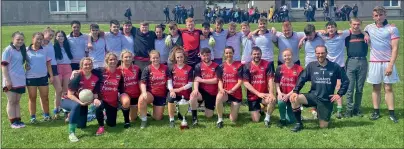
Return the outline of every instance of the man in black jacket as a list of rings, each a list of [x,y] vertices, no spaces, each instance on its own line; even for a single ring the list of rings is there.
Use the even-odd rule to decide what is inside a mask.
[[[297,132],[303,129],[303,124],[301,118],[301,110],[300,105],[303,105],[307,107],[316,107],[318,114],[319,123],[321,128],[327,128],[330,120],[333,109],[333,101],[341,100],[342,96],[346,93],[349,85],[349,80],[343,68],[342,68],[336,63],[327,60],[327,48],[322,45],[316,47],[315,53],[318,61],[311,62],[300,75],[297,83],[290,98],[292,104],[293,112],[295,116],[297,122],[295,126],[292,130],[293,132]],[[312,82],[310,91],[308,93],[298,94],[308,80]],[[337,79],[341,79],[341,86],[337,93],[338,94],[333,94],[337,83]]]
[[[354,4],[352,12],[354,17],[357,18],[358,8],[357,4]]]
[[[128,7],[125,12],[124,15],[124,16],[128,18],[129,22],[131,19],[130,17],[132,16],[130,7]]]
[[[164,8],[163,12],[165,15],[165,22],[167,23],[171,21],[169,14],[169,10],[168,5]]]
[[[155,32],[151,31],[149,31],[149,23],[145,22],[141,22],[143,23],[140,23],[140,28],[134,30],[133,28],[132,33],[132,35],[135,35],[133,40],[134,44],[134,55],[135,53],[134,59],[134,63],[141,68],[141,70],[148,65],[149,65],[150,61],[149,56],[149,52],[155,48],[154,44],[156,37],[157,39]]]

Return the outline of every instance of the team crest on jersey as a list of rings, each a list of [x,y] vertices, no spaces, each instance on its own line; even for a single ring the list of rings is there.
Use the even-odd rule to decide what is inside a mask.
[[[120,75],[116,75],[116,79],[120,80],[118,79],[120,79]]]
[[[320,73],[318,72],[314,72],[314,75],[318,75]]]
[[[333,76],[333,72],[330,72],[329,75],[332,76]]]
[[[297,75],[297,72],[295,71],[293,71],[293,75]]]
[[[91,86],[95,86],[95,82],[91,82]]]
[[[188,74],[188,71],[185,71],[184,73],[185,75]]]
[[[215,69],[215,68],[211,68],[213,72]]]
[[[262,68],[261,66],[261,70],[264,70],[263,66]]]

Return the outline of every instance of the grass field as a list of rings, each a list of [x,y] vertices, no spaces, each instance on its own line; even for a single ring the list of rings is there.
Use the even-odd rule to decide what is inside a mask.
[[[394,85],[396,100],[395,104],[397,117],[401,120],[396,125],[388,119],[388,112],[382,95],[381,113],[382,118],[374,122],[368,119],[373,107],[371,103],[371,85],[365,84],[362,111],[365,116],[361,118],[356,117],[338,120],[333,117],[330,129],[319,129],[317,120],[305,120],[305,129],[298,133],[293,133],[289,130],[292,125],[282,129],[278,128],[274,125],[270,128],[265,128],[263,122],[257,123],[251,123],[247,105],[241,108],[239,119],[237,123],[233,124],[225,116],[225,126],[222,130],[216,128],[216,116],[212,119],[206,119],[201,112],[199,118],[200,126],[186,131],[181,131],[177,128],[173,129],[169,128],[167,112],[163,121],[155,121],[149,118],[149,127],[141,131],[139,118],[130,129],[123,129],[123,117],[120,111],[118,118],[118,126],[114,128],[106,128],[106,133],[101,136],[95,136],[95,132],[98,127],[95,120],[89,123],[87,128],[83,130],[78,129],[76,134],[81,141],[71,144],[68,139],[67,125],[63,120],[48,122],[41,122],[35,125],[29,124],[28,100],[28,93],[24,94],[21,100],[22,116],[23,121],[27,124],[26,128],[20,129],[11,129],[6,112],[7,99],[3,93],[2,97],[1,106],[2,127],[1,146],[5,148],[133,148],[137,147],[158,148],[269,148],[348,148],[404,148],[404,130],[404,106],[403,95],[404,84],[401,82]],[[31,26],[5,26],[1,27],[2,33],[1,49],[4,49],[10,43],[12,31],[21,31],[25,33],[27,44],[31,43],[32,32],[41,31],[47,26],[43,25],[33,25]],[[403,41],[401,39],[398,59],[396,65],[401,79],[404,79]],[[293,22],[294,31],[303,31],[306,22]],[[63,30],[70,33],[70,25],[50,25],[56,30]],[[390,21],[400,28],[400,33],[404,34],[403,21]],[[349,29],[349,22],[338,22],[339,29]],[[278,122],[280,116],[277,109],[272,117],[272,122]],[[42,120],[39,99],[37,99],[37,113],[39,120]],[[318,29],[324,28],[325,22],[314,23]],[[89,29],[89,24],[83,24],[82,31],[87,33]],[[52,105],[50,106],[53,110],[53,87],[51,91],[50,97]],[[108,24],[101,24],[101,30],[108,30]],[[300,50],[300,60],[304,60],[304,50]],[[269,24],[280,30],[280,24]],[[312,117],[305,109],[304,116]],[[257,24],[251,24],[252,30],[256,28]],[[362,27],[373,22],[364,22]],[[229,113],[229,108],[225,107],[225,112]],[[154,29],[154,25],[151,25],[150,29]],[[276,48],[275,55],[279,54]],[[303,89],[307,91],[308,85]],[[202,27],[198,23],[197,28]],[[176,121],[178,126],[180,121]]]

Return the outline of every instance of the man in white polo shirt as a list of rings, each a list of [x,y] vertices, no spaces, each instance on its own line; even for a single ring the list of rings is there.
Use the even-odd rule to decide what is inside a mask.
[[[278,62],[278,66],[282,65],[284,62],[282,54],[284,50],[289,49],[291,49],[293,53],[293,62],[296,64],[300,65],[299,52],[299,43],[301,39],[305,37],[305,33],[303,32],[294,32],[292,26],[291,22],[287,21],[284,21],[282,25],[282,32],[276,32],[277,45],[279,49]]]
[[[385,96],[385,100],[388,107],[389,113],[389,118],[395,123],[399,123],[394,113],[394,95],[392,85],[395,83],[399,82],[399,77],[396,70],[395,65],[396,60],[398,55],[398,51],[399,39],[400,38],[398,29],[396,27],[389,24],[386,19],[386,11],[384,7],[380,6],[376,6],[373,10],[372,16],[375,23],[370,24],[366,26],[364,30],[369,34],[371,42],[370,45],[370,59],[368,77],[367,82],[373,85],[372,97],[373,101],[374,111],[369,118],[372,120],[377,120],[380,116],[379,110],[381,94],[381,84],[384,83]]]

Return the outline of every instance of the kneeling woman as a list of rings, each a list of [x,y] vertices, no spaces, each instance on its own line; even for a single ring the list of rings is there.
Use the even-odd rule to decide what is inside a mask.
[[[79,74],[74,76],[74,77],[69,84],[68,91],[67,95],[68,99],[61,99],[61,107],[66,110],[70,111],[69,120],[69,140],[72,142],[77,142],[78,140],[75,134],[75,130],[78,125],[81,129],[82,128],[86,127],[88,108],[88,106],[92,102],[87,103],[83,103],[78,97],[79,92],[84,89],[88,89],[92,91],[94,95],[94,99],[98,100],[98,94],[100,90],[101,79],[91,72],[93,68],[93,62],[91,58],[85,57],[80,62],[80,69]]]
[[[176,101],[180,101],[184,95],[184,99],[189,100],[191,91],[192,91],[192,84],[194,79],[193,76],[193,70],[191,66],[185,64],[187,58],[185,52],[181,47],[177,46],[173,48],[173,51],[170,56],[170,60],[173,64],[169,69],[170,76],[172,76],[172,78],[167,81],[168,88],[170,92],[168,98],[168,110],[170,123],[170,127],[172,127],[173,128],[175,124],[174,119],[175,106],[174,102]],[[182,117],[179,112],[178,114],[178,118],[182,120]]]
[[[139,98],[139,102],[138,106],[141,120],[141,129],[145,128],[147,124],[147,104],[153,103],[153,118],[156,120],[160,120],[163,118],[164,106],[166,105],[167,87],[166,89],[167,84],[167,80],[171,78],[168,72],[168,68],[166,65],[160,64],[160,54],[157,50],[152,50],[149,55],[151,62],[150,66],[145,67],[142,72],[141,81],[141,94]]]
[[[224,55],[226,61],[219,66],[220,70],[216,73],[219,79],[218,85],[219,91],[216,97],[216,108],[218,116],[218,120],[217,125],[218,129],[223,127],[223,103],[229,101],[231,102],[230,120],[234,122],[237,120],[240,104],[242,101],[242,94],[241,87],[242,81],[243,67],[240,61],[234,61],[233,59],[234,51],[233,47],[229,46],[225,48]]]
[[[133,55],[130,51],[126,50],[122,50],[121,57],[122,63],[119,69],[122,73],[124,82],[122,90],[124,92],[120,94],[120,101],[122,104],[122,110],[124,118],[125,124],[124,123],[124,128],[129,128],[130,126],[130,121],[134,122],[137,116],[137,112],[138,108],[137,107],[138,101],[140,94],[140,87],[139,83],[141,74],[140,68],[136,65],[133,64]]]
[[[116,122],[118,106],[118,95],[123,85],[123,81],[122,72],[117,69],[118,57],[113,53],[108,53],[105,57],[105,67],[100,67],[93,70],[99,76],[103,78],[101,85],[101,100],[97,99],[94,100],[94,104],[96,107],[96,116],[99,126],[98,131],[97,129],[96,135],[102,135],[104,132],[104,113],[103,115],[104,108],[107,117],[106,124],[111,127],[116,127]]]

